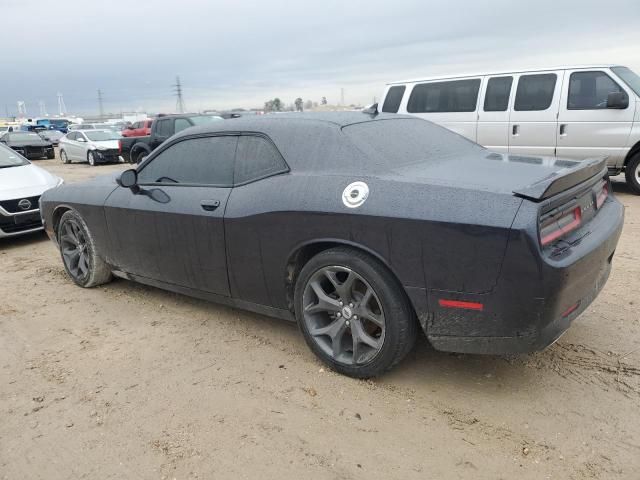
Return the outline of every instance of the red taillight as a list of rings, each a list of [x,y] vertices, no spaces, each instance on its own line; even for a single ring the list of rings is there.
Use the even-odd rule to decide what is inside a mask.
[[[581,208],[578,206],[570,211],[553,218],[541,226],[541,231],[540,233],[542,246],[546,246],[562,236],[576,229],[580,226],[582,219],[582,215]]]
[[[482,311],[484,307],[482,303],[463,301],[439,299],[439,306],[447,308],[458,308],[462,309]]]
[[[599,209],[604,203],[607,197],[608,197],[609,189],[608,183],[605,180],[602,185],[602,187],[598,194],[596,198],[596,208]]]

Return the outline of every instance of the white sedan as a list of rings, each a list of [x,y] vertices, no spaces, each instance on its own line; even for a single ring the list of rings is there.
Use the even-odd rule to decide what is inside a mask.
[[[112,130],[76,130],[69,133],[60,139],[59,144],[59,155],[63,163],[70,163],[74,161],[79,161],[88,162],[92,167],[99,163],[116,163],[124,161],[120,158],[119,143],[119,139],[122,138],[121,134]]]
[[[37,231],[43,229],[39,206],[39,198],[44,191],[62,184],[63,180],[34,165],[16,152],[4,145],[0,145],[0,238],[19,235]]]

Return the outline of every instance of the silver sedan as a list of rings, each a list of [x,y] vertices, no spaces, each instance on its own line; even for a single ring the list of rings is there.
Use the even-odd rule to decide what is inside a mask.
[[[119,154],[119,139],[122,137],[120,133],[109,130],[77,130],[69,133],[60,139],[59,145],[60,151],[59,155],[63,163],[70,163],[74,161],[85,161],[94,166],[99,163],[117,163],[123,161]]]

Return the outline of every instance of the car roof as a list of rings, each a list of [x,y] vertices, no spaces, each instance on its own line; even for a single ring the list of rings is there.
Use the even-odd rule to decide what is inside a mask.
[[[410,84],[420,82],[425,82],[437,80],[472,78],[487,76],[491,76],[515,74],[543,72],[563,70],[578,70],[587,69],[610,68],[623,65],[613,64],[591,64],[589,65],[575,65],[555,66],[543,68],[538,67],[530,68],[523,68],[505,69],[497,71],[466,73],[443,75],[426,76],[402,81],[398,81],[388,82],[387,85]]]

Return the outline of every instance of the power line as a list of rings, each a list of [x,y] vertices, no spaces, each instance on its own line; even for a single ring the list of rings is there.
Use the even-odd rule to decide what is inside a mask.
[[[176,103],[176,109],[178,113],[184,113],[186,109],[183,97],[182,88],[179,75],[176,78],[176,84],[172,86],[174,89],[175,94],[177,98]]]
[[[101,120],[104,116],[103,97],[102,92],[99,88],[97,92],[98,94],[99,112],[100,118]]]
[[[64,101],[63,94],[59,92],[57,93],[58,107],[59,115],[62,116],[66,114],[66,107]]]

